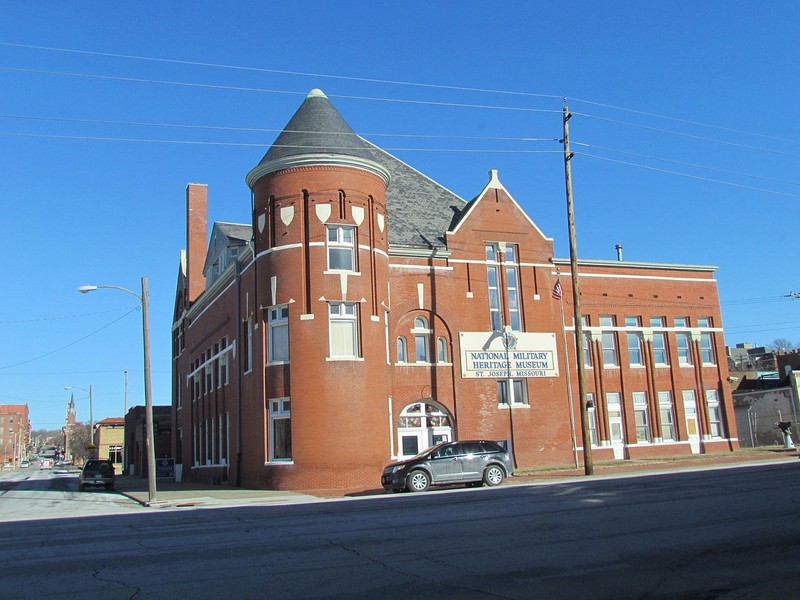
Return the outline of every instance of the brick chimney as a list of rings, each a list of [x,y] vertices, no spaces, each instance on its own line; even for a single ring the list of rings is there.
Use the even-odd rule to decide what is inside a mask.
[[[208,188],[206,184],[189,183],[186,190],[186,216],[187,280],[188,300],[189,304],[195,301],[205,289],[205,278],[203,271],[208,244],[207,231],[208,226],[207,195]]]

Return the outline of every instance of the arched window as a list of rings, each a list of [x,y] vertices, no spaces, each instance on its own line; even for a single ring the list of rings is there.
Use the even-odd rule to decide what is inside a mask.
[[[443,337],[437,337],[437,361],[441,363],[448,363],[447,340]]]
[[[418,363],[431,363],[430,352],[430,342],[429,340],[431,332],[428,326],[428,322],[425,317],[419,316],[414,319],[414,328],[412,331],[414,337],[415,351],[415,361]]]
[[[398,439],[398,456],[413,456],[438,443],[452,440],[452,423],[450,415],[443,408],[428,402],[419,401],[406,406],[400,414],[397,431]]]
[[[407,358],[406,347],[406,339],[401,336],[397,338],[397,362],[406,362]]]

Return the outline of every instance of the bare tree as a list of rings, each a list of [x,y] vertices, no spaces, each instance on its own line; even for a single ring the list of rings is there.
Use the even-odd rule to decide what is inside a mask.
[[[74,464],[81,465],[92,455],[92,450],[90,447],[90,437],[88,424],[84,423],[76,423],[71,429],[70,435],[71,439],[69,444]]]
[[[785,338],[775,338],[770,345],[770,348],[778,352],[784,352],[789,351],[794,349],[798,346]]]

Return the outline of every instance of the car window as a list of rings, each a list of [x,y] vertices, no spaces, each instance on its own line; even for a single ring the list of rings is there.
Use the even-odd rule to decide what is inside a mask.
[[[461,454],[472,454],[479,453],[483,451],[481,447],[478,443],[472,442],[466,442],[461,444],[461,450],[462,450]]]
[[[432,452],[431,458],[444,458],[456,455],[456,451],[455,444],[448,444],[443,446],[433,453]]]
[[[504,452],[504,449],[497,444],[489,441],[485,441],[481,443],[484,451],[489,452]]]

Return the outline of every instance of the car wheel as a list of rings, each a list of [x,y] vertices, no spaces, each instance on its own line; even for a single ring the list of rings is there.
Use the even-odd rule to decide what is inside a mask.
[[[79,484],[79,491],[82,492],[86,491],[86,486],[83,484]]]
[[[484,475],[484,480],[487,485],[491,486],[495,486],[500,485],[505,477],[504,472],[502,468],[496,465],[491,465],[485,470]]]
[[[410,492],[424,492],[430,487],[430,478],[428,474],[421,470],[415,470],[410,473],[407,479],[407,487]]]

